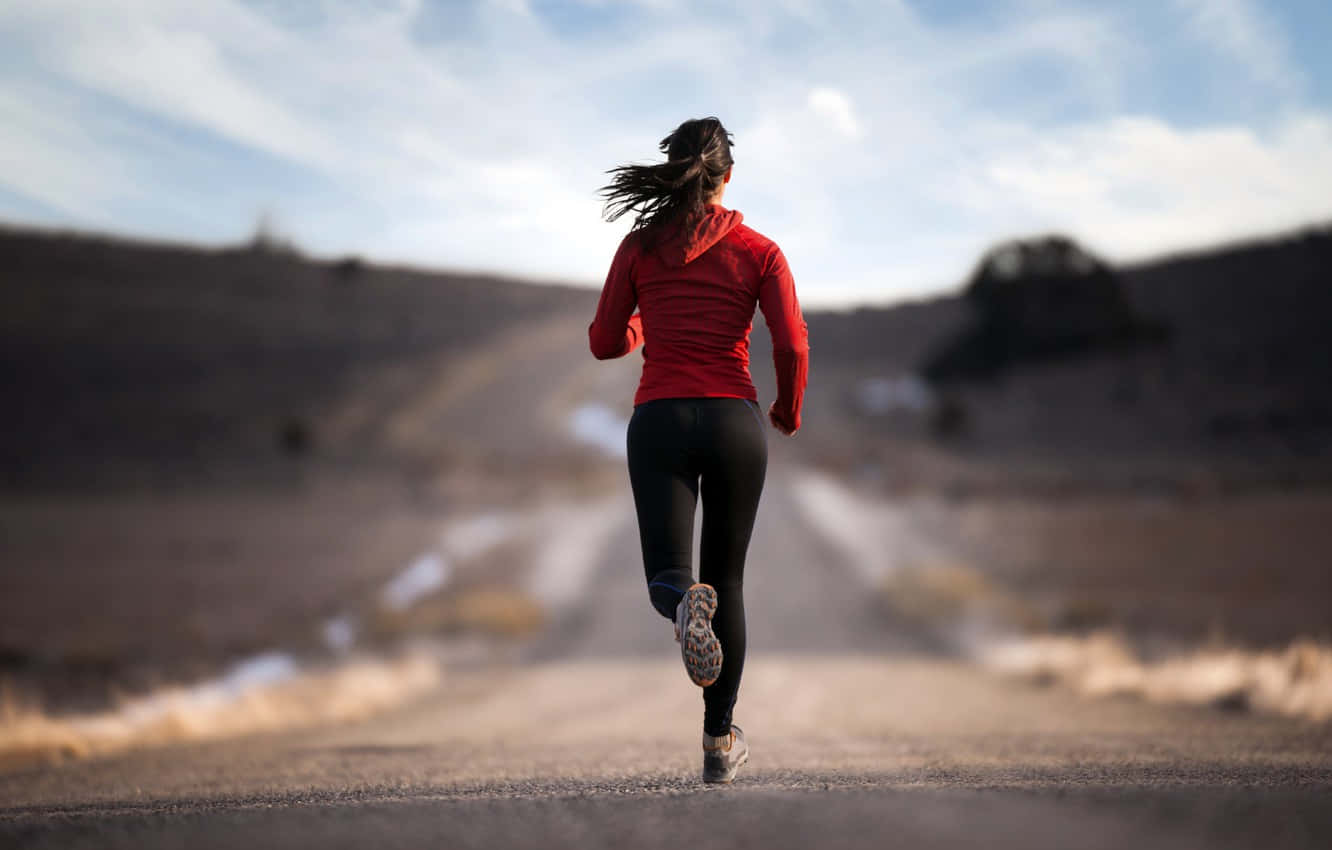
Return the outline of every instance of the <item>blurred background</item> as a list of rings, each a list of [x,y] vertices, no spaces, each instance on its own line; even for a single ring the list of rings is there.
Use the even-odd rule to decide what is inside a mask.
[[[818,537],[840,587],[828,599],[867,607],[864,630],[805,645],[857,653],[903,633],[931,651],[1079,690],[1325,719],[1332,714],[1332,275],[1332,9],[1320,1],[1174,0],[1170,2],[694,3],[166,0],[128,4],[50,1],[0,6],[0,398],[0,764],[361,717],[438,686],[444,668],[568,653],[597,621],[586,590],[604,567],[619,569],[624,608],[656,629],[642,583],[622,447],[639,361],[593,362],[585,341],[603,273],[628,223],[604,224],[596,192],[613,165],[657,159],[656,143],[683,119],[717,114],[735,136],[736,170],[725,201],[785,249],[807,314],[813,353],[804,429],[790,442],[776,436],[760,535]],[[773,394],[767,331],[756,317],[751,364],[764,405]],[[809,564],[750,564],[753,583]]]

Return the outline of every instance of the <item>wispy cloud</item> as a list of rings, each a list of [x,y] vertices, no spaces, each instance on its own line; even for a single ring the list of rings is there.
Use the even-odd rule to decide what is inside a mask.
[[[1270,85],[1284,94],[1293,94],[1300,86],[1301,74],[1292,64],[1285,35],[1271,14],[1256,0],[1173,0],[1173,4],[1185,17],[1189,32],[1228,59],[1240,63],[1244,70],[1261,82]]]
[[[862,134],[862,129],[849,98],[842,92],[834,88],[820,87],[812,90],[808,97],[808,104],[819,119],[832,125],[837,131],[850,138],[859,138]]]
[[[1332,147],[1332,120],[1317,114],[1292,115],[1268,134],[1232,127],[1181,130],[1152,117],[1123,117],[1031,137],[989,157],[985,168],[952,188],[952,196],[986,214],[1002,213],[1024,229],[1066,229],[1094,244],[1111,245],[1115,253],[1140,256],[1182,245],[1203,243],[1223,235],[1292,226],[1331,215],[1332,173],[1326,162]]]
[[[878,300],[955,284],[987,242],[1031,228],[1070,228],[1110,255],[1122,257],[1332,214],[1316,193],[1329,182],[1327,115],[1298,100],[1302,70],[1292,64],[1280,27],[1251,0],[1097,6],[1009,0],[980,19],[942,4],[770,2],[525,3],[327,0],[307,7],[259,0],[149,0],[113,8],[96,0],[50,0],[0,7],[0,175],[0,187],[41,204],[65,223],[210,240],[235,238],[266,208],[310,250],[514,272],[538,278],[597,282],[624,227],[601,223],[595,190],[613,164],[652,157],[656,140],[685,117],[717,113],[737,136],[737,176],[726,199],[784,245],[807,301]],[[1175,105],[1160,85],[1181,54],[1225,73],[1273,96],[1210,120],[1193,99]]]

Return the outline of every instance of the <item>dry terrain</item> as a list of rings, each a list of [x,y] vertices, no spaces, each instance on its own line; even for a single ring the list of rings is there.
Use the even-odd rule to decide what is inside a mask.
[[[593,565],[559,616],[506,661],[448,667],[437,690],[397,710],[354,724],[209,744],[179,745],[0,776],[0,835],[24,847],[304,845],[593,846],[881,846],[886,839],[949,847],[1244,847],[1320,847],[1332,836],[1327,797],[1332,784],[1328,726],[1280,717],[1137,701],[1085,699],[1061,687],[1033,687],[949,658],[917,623],[887,615],[863,583],[864,565],[849,559],[840,541],[828,540],[795,494],[790,468],[777,468],[763,507],[747,578],[751,650],[737,717],[752,741],[753,758],[730,789],[707,789],[698,782],[700,701],[680,669],[668,626],[645,603],[628,506],[584,553]],[[902,547],[932,546],[931,540],[902,539]]]
[[[1170,330],[1166,343],[1019,364],[994,380],[953,384],[918,406],[909,375],[971,320],[963,298],[809,315],[814,355],[805,429],[792,441],[771,433],[771,473],[748,570],[751,654],[738,718],[753,740],[755,757],[733,789],[705,790],[696,782],[699,699],[680,674],[667,627],[647,607],[621,457],[637,359],[598,364],[584,348],[595,292],[300,256],[268,245],[210,250],[8,230],[0,234],[0,385],[9,401],[0,466],[0,840],[27,846],[423,845],[738,846],[881,846],[886,838],[938,846],[1327,846],[1329,839],[1332,596],[1324,554],[1332,543],[1332,400],[1323,332],[1332,313],[1324,280],[1332,237],[1321,231],[1118,270],[1134,306]],[[772,396],[766,331],[754,331],[753,369],[763,400]]]

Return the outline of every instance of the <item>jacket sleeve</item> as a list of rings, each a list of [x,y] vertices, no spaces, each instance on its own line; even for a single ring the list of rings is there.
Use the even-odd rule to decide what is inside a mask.
[[[763,261],[763,274],[759,287],[759,305],[771,334],[776,377],[777,395],[773,410],[774,416],[792,432],[800,428],[803,397],[807,382],[809,353],[808,332],[797,298],[793,279],[785,258],[780,249],[772,245]]]
[[[589,346],[594,357],[603,360],[626,356],[644,342],[641,316],[634,313],[638,300],[634,281],[637,253],[632,244],[632,233],[622,241],[615,255],[600,297],[595,317],[589,328]]]

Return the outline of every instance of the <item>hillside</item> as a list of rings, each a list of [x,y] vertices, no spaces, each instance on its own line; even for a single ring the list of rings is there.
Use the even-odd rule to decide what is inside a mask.
[[[821,403],[814,417],[845,418],[844,428],[820,440],[817,451],[835,462],[852,465],[865,450],[887,451],[888,462],[903,462],[903,454],[942,453],[929,468],[948,477],[986,478],[1027,473],[1064,478],[1217,479],[1257,483],[1326,482],[1332,474],[1332,364],[1326,334],[1332,323],[1332,231],[1323,229],[1268,242],[1253,242],[1115,270],[1127,303],[1160,333],[1146,345],[1109,345],[1019,361],[987,377],[947,382],[939,387],[936,403],[948,405],[950,419],[944,428],[932,416],[867,404],[865,394],[921,371],[947,342],[964,332],[976,309],[961,295],[890,307],[809,316],[815,350],[812,392]]]
[[[331,463],[363,470],[437,469],[459,464],[567,463],[582,457],[562,436],[571,407],[594,399],[626,411],[637,357],[607,367],[584,356],[583,332],[597,293],[483,277],[315,260],[261,246],[211,250],[14,230],[0,232],[2,359],[0,389],[12,405],[0,446],[0,481],[10,489],[287,480],[295,464]],[[1193,478],[1210,475],[1268,482],[1327,480],[1332,461],[1332,369],[1325,334],[1332,321],[1332,232],[1315,230],[1280,240],[1242,244],[1114,270],[1127,305],[1166,331],[1158,345],[1097,348],[1013,364],[990,377],[942,386],[930,409],[913,413],[866,402],[911,376],[971,323],[976,309],[962,294],[888,307],[809,313],[813,362],[806,429],[789,450],[835,466],[891,465],[915,483],[1014,480],[1014,476]],[[762,396],[771,398],[768,339],[759,318],[754,334],[753,369]]]
[[[594,296],[589,292],[476,276],[370,266],[354,259],[326,263],[259,246],[214,250],[19,231],[0,231],[0,267],[4,267],[0,316],[0,388],[16,415],[7,416],[0,448],[0,479],[7,487],[190,483],[219,476],[263,480],[285,474],[284,462],[310,457],[368,462],[440,457],[449,439],[405,440],[391,419],[455,368],[474,361],[516,329],[543,326],[555,318],[571,329],[589,312]]]
[[[451,592],[478,591],[492,617],[512,619],[515,576],[547,556],[578,564],[585,517],[630,504],[622,462],[614,453],[637,379],[638,357],[605,364],[588,356],[585,333],[597,293],[462,275],[310,259],[264,246],[214,250],[45,233],[0,231],[0,388],[7,402],[0,472],[0,675],[58,704],[106,701],[109,681],[129,690],[204,675],[235,659],[280,645],[313,655],[329,651],[322,630],[346,616],[364,616],[365,642],[391,643],[400,633],[461,628]],[[1279,643],[1324,621],[1327,494],[1287,486],[1330,482],[1329,353],[1331,234],[1318,233],[1116,270],[1132,309],[1169,329],[1168,344],[1088,350],[1039,361],[1016,360],[989,379],[948,383],[932,395],[907,378],[975,321],[975,307],[962,294],[884,308],[808,313],[813,349],[805,427],[794,441],[770,437],[774,500],[811,464],[838,474],[830,479],[900,495],[916,531],[935,534],[993,581],[1079,623],[1119,622],[1194,639],[1219,622],[1256,642]],[[535,530],[530,553],[501,545],[445,595],[429,618],[379,621],[371,615],[385,585],[441,545],[442,528],[498,528],[506,522]],[[753,333],[753,372],[763,400],[772,398],[769,345],[760,320]],[[578,440],[575,413],[590,410],[606,446]],[[903,559],[902,541],[884,530],[883,557]],[[567,541],[548,552],[547,532]]]

